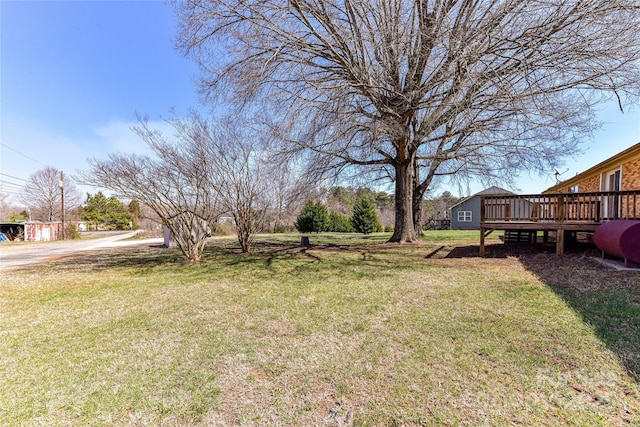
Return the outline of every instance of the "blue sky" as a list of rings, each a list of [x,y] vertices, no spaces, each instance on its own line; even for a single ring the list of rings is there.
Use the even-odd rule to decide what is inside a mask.
[[[47,165],[53,166],[71,175],[87,167],[86,159],[92,157],[104,158],[110,152],[142,151],[144,145],[129,129],[136,123],[135,112],[146,115],[153,121],[161,122],[173,107],[180,115],[192,107],[199,107],[195,82],[198,71],[192,62],[175,51],[173,43],[176,32],[176,21],[170,6],[160,1],[22,1],[0,0],[0,175],[0,192],[12,192],[31,174]],[[566,159],[567,178],[640,141],[640,108],[629,110],[623,115],[612,105],[603,109],[599,117],[606,124],[591,140],[583,142],[584,155]],[[524,172],[516,184],[523,193],[537,193],[554,184],[553,170],[546,177]],[[446,190],[460,196],[458,188],[437,188],[436,194]],[[474,192],[483,189],[473,184],[469,191]]]
[[[6,190],[12,187],[5,182],[23,183],[6,175],[24,179],[45,165],[52,165],[70,175],[86,167],[86,159],[90,157],[105,157],[108,152],[138,150],[142,143],[130,130],[137,112],[159,121],[174,107],[179,114],[199,104],[194,81],[197,76],[197,66],[174,50],[173,43],[176,32],[176,23],[171,6],[159,1],[2,1],[0,5],[0,70],[1,74],[0,101],[0,174]]]

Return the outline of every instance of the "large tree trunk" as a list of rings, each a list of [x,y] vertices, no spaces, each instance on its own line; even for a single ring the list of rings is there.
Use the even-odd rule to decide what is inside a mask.
[[[415,195],[413,198],[413,221],[415,232],[417,237],[423,236],[424,234],[422,227],[423,224],[422,219],[423,210],[422,209],[422,198],[417,198]]]
[[[414,169],[412,197],[413,221],[415,231],[417,238],[424,235],[422,228],[422,205],[424,193],[423,188],[420,184],[420,168],[416,160],[413,166]]]
[[[396,180],[395,197],[395,224],[394,233],[388,242],[412,242],[417,240],[414,226],[413,215],[413,187],[414,183],[413,179],[414,169],[411,160],[404,162],[400,162],[395,165]]]
[[[423,236],[424,234],[422,227],[423,199],[426,192],[430,186],[436,172],[442,161],[433,160],[429,168],[426,177],[423,181],[420,181],[420,168],[416,161],[414,165],[414,183],[412,192],[413,202],[413,220],[417,236]]]

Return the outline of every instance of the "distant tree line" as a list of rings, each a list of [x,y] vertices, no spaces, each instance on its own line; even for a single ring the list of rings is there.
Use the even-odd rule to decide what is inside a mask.
[[[327,211],[326,220],[319,219],[321,231],[344,232],[360,231],[353,223],[354,210],[359,200],[367,200],[374,210],[377,220],[372,231],[391,231],[394,220],[394,195],[366,187],[333,186],[327,189],[313,189],[303,183],[287,178],[288,174],[269,176],[270,187],[264,187],[264,198],[270,199],[263,212],[262,226],[255,230],[277,233],[300,229],[309,230],[308,226],[302,225],[306,219],[299,216],[304,194],[313,193],[312,200],[324,200],[323,208]],[[138,229],[144,219],[147,227],[163,222],[153,211],[136,199],[130,200],[127,204],[114,196],[107,197],[102,191],[87,193],[85,201],[81,202],[78,190],[69,177],[63,177],[66,196],[66,219],[71,222],[87,222],[90,228],[108,230]],[[1,219],[7,221],[61,221],[61,210],[60,171],[52,167],[46,167],[32,175],[25,186],[23,200],[28,209],[9,206],[6,196],[2,200],[3,215]],[[423,206],[424,223],[446,218],[450,207],[460,199],[445,191],[440,196],[424,199]],[[235,222],[212,221],[209,226],[214,232],[224,234],[236,232]],[[305,215],[309,214],[309,207],[305,205]],[[317,211],[313,216],[323,218]],[[318,229],[317,225],[312,227],[311,231]],[[314,209],[321,210],[317,204]]]
[[[330,231],[340,232],[344,230],[341,226],[344,222],[344,218],[337,216],[340,215],[345,216],[350,227],[346,231],[360,231],[354,228],[352,222],[352,216],[360,207],[362,203],[368,203],[373,211],[376,215],[376,225],[373,231],[392,231],[394,220],[394,196],[383,191],[375,191],[367,187],[355,187],[334,186],[329,189],[327,199],[327,206],[330,213],[333,217],[332,224],[335,224]]]
[[[65,190],[65,212],[69,227],[66,236],[77,236],[76,224],[83,220],[94,230],[114,230],[137,229],[144,220],[146,228],[156,228],[161,224],[168,227],[173,236],[177,236],[186,257],[192,260],[199,260],[207,238],[211,232],[218,234],[236,233],[243,252],[248,252],[255,232],[289,232],[297,229],[302,232],[355,232],[367,234],[372,232],[393,231],[395,198],[393,194],[364,187],[335,186],[323,189],[298,177],[290,164],[285,161],[275,166],[258,156],[258,148],[244,143],[247,139],[233,133],[235,128],[222,126],[220,133],[196,115],[189,119],[170,122],[184,138],[177,144],[150,129],[144,119],[136,131],[157,154],[156,158],[131,155],[113,156],[107,161],[93,161],[93,170],[82,174],[76,181],[112,190],[129,200],[127,204],[114,195],[108,196],[101,191],[87,194],[83,204],[74,183],[57,169],[48,167],[32,175],[25,187],[25,204],[29,208],[20,212],[7,206],[6,197],[1,199],[4,214],[9,220],[61,221],[62,186]],[[447,218],[449,207],[459,199],[446,191],[440,196],[423,200],[422,212],[426,220]]]
[[[307,201],[297,218],[295,224],[297,230],[304,233],[328,231],[326,232],[354,232],[367,233],[384,231],[389,232],[393,231],[393,217],[394,195],[381,191],[374,191],[366,187],[355,187],[333,186],[327,191],[326,204],[322,203],[319,199]],[[421,222],[425,228],[436,222],[440,224],[449,220],[449,209],[461,199],[454,196],[447,190],[441,194],[430,198],[425,198],[422,202],[422,212],[423,218]],[[385,222],[379,221],[380,217],[386,218]]]
[[[383,191],[374,191],[366,187],[352,188],[354,187],[335,186],[328,189],[326,205],[319,201],[307,201],[296,221],[295,225],[297,230],[304,233],[325,231],[332,232],[356,232],[366,234],[374,232],[392,231],[393,217],[393,196]],[[381,223],[379,215],[387,219],[385,228]]]

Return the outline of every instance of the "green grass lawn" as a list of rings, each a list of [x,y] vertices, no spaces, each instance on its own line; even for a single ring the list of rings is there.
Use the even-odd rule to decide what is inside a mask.
[[[417,245],[384,244],[388,234],[368,236],[328,234],[310,235],[312,247],[299,247],[300,235],[258,236],[255,253],[240,255],[232,239],[212,239],[202,264],[185,264],[177,251],[158,248],[115,249],[58,263],[5,272],[0,281],[0,425],[352,425],[356,426],[471,425],[640,425],[640,272],[610,272],[579,253],[560,257],[544,252],[509,256],[501,243],[488,247],[489,259],[476,258],[477,249],[460,250],[461,246],[478,244],[478,232],[432,231]]]

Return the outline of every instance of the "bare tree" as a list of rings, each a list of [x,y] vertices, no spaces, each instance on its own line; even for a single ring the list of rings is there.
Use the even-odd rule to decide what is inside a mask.
[[[276,147],[270,145],[265,148],[263,171],[263,178],[267,184],[264,188],[264,194],[268,201],[269,209],[268,219],[270,226],[275,233],[294,228],[295,221],[305,201],[309,198],[317,198],[318,186],[311,176],[303,173],[302,167],[293,159],[278,152]]]
[[[8,194],[0,193],[0,220],[5,221],[9,220],[11,209],[12,211],[12,207],[9,201],[9,196]]]
[[[593,120],[594,107],[604,100],[617,99],[620,105],[639,96],[640,18],[638,0],[430,0],[266,0],[255,2],[240,0],[174,0],[181,21],[180,48],[199,62],[203,70],[202,87],[212,97],[231,83],[229,95],[243,104],[252,99],[269,99],[272,114],[283,127],[282,135],[291,147],[308,150],[310,163],[317,169],[365,167],[379,175],[384,173],[395,182],[395,229],[391,241],[414,241],[422,198],[434,179],[442,176],[479,177],[489,181],[508,181],[519,169],[543,169],[558,164],[562,158],[577,151],[580,142],[597,125]]]
[[[194,262],[200,261],[208,235],[208,226],[219,214],[216,203],[208,188],[210,167],[206,153],[207,141],[198,134],[190,133],[187,124],[177,119],[169,120],[176,130],[177,140],[170,141],[160,132],[152,130],[145,118],[139,118],[140,124],[133,129],[136,134],[142,138],[152,151],[155,156],[131,154],[112,154],[106,159],[89,159],[90,169],[79,178],[83,183],[111,190],[124,197],[138,200],[153,210],[168,229],[177,246],[188,259]]]
[[[21,194],[21,201],[29,208],[31,219],[45,222],[58,221],[62,219],[62,199],[61,184],[64,188],[64,201],[65,213],[74,209],[80,205],[82,198],[80,193],[71,178],[61,173],[61,171],[53,167],[46,167],[37,171],[28,178],[28,182],[25,185]]]
[[[252,144],[250,131],[236,127],[230,121],[206,121],[193,111],[187,119],[174,118],[167,121],[174,127],[176,139],[170,141],[164,134],[150,129],[147,119],[141,118],[140,123],[134,130],[153,151],[154,156],[127,154],[111,154],[107,160],[90,159],[91,170],[81,176],[84,183],[112,190],[125,197],[137,200],[151,208],[168,228],[178,247],[186,257],[193,261],[200,261],[205,246],[210,224],[216,222],[221,215],[227,213],[233,216],[240,245],[243,252],[249,251],[253,236],[259,227],[261,217],[266,207],[262,199],[261,160]]]
[[[209,179],[210,189],[214,191],[222,210],[232,215],[234,219],[237,237],[243,253],[250,251],[255,233],[261,230],[268,207],[268,198],[265,190],[269,187],[267,161],[261,156],[264,154],[260,148],[267,145],[262,139],[261,134],[238,118],[221,120],[212,125],[197,115],[192,115],[192,124],[199,127],[201,133],[207,137],[207,155],[212,165]]]

